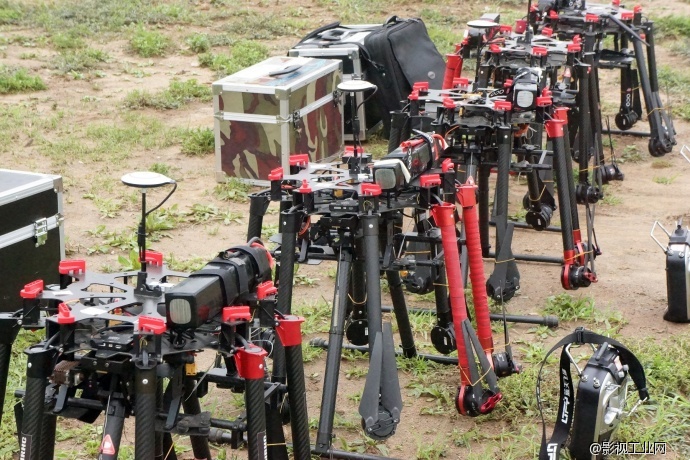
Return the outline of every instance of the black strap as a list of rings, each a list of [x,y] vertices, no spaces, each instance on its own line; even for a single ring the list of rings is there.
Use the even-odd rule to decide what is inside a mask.
[[[318,36],[321,33],[328,30],[336,28],[340,26],[340,21],[337,21],[320,27],[311,32],[301,39],[293,48],[303,43],[308,40]]]
[[[570,371],[570,360],[565,352],[561,352],[560,367],[560,399],[556,425],[550,440],[546,441],[546,426],[543,414],[540,391],[541,374],[548,357],[556,350],[570,344],[594,344],[601,345],[606,343],[618,351],[621,363],[628,366],[628,371],[638,391],[640,400],[643,401],[649,398],[644,369],[635,355],[619,342],[611,338],[603,336],[582,328],[577,328],[575,331],[562,339],[548,351],[540,367],[537,379],[536,393],[537,403],[542,423],[542,442],[539,456],[539,460],[555,460],[559,458],[559,453],[566,441],[572,424],[573,414],[574,393]]]

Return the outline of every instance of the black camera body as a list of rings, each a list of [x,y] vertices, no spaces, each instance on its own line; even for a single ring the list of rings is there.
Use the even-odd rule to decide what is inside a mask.
[[[579,382],[574,405],[574,416],[569,449],[573,459],[591,459],[592,455],[590,446],[594,443],[601,444],[608,441],[617,428],[623,416],[628,387],[630,383],[627,366],[620,364],[619,352],[614,348],[603,343],[596,351],[583,370]]]

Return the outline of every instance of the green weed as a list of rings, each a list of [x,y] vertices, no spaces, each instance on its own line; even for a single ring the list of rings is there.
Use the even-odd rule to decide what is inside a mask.
[[[668,66],[660,66],[658,73],[660,90],[670,95],[674,101],[671,108],[672,112],[685,120],[690,120],[690,77],[684,71],[674,69]]]
[[[245,202],[248,200],[248,193],[251,189],[250,185],[236,178],[229,178],[224,183],[216,185],[214,189],[214,193],[217,198],[224,201]]]
[[[331,307],[328,302],[322,301],[312,303],[293,306],[293,313],[300,316],[304,317],[305,321],[302,325],[302,333],[305,335],[322,332],[327,332],[330,324]]]
[[[142,57],[157,57],[164,56],[172,44],[170,39],[161,33],[153,30],[148,30],[141,27],[137,27],[129,40],[130,49],[135,53]]]
[[[630,144],[625,147],[621,156],[617,158],[617,163],[639,163],[645,160],[644,159],[641,154],[638,147],[634,144]]]
[[[674,175],[672,176],[656,176],[652,179],[655,183],[665,185],[669,185],[673,183],[679,176],[680,175]]]
[[[185,39],[186,44],[187,44],[192,52],[197,53],[203,53],[209,51],[211,47],[211,42],[209,38],[208,34],[202,33],[198,33],[191,35]]]
[[[177,259],[173,253],[169,253],[165,258],[165,262],[170,269],[172,270],[184,272],[192,272],[201,269],[212,257],[195,257],[187,259]]]
[[[215,149],[215,136],[213,130],[209,128],[192,128],[181,133],[182,143],[181,153],[190,156],[202,156],[212,154]]]
[[[100,68],[101,64],[108,62],[110,58],[108,54],[104,51],[91,48],[85,48],[76,50],[68,49],[60,52],[58,56],[53,59],[52,64],[53,68],[62,74],[70,74],[77,79],[85,78],[81,72],[90,71],[94,71]]]
[[[131,109],[139,109],[148,107],[163,110],[176,109],[192,102],[210,102],[212,97],[210,87],[198,83],[196,79],[191,79],[183,82],[175,80],[171,82],[168,88],[164,90],[154,94],[144,90],[135,90],[126,95],[125,102],[125,106]]]
[[[563,293],[554,296],[548,297],[546,306],[544,310],[545,313],[555,315],[562,321],[586,320],[590,320],[594,318],[594,313],[595,309],[593,299],[586,297],[582,297],[575,299],[569,294]]]
[[[670,15],[656,18],[655,23],[655,28],[661,37],[690,37],[690,18],[682,15]]]
[[[31,76],[25,68],[12,68],[4,65],[0,65],[0,94],[18,93],[29,92],[44,90],[47,88],[40,76]]]
[[[217,72],[220,77],[235,73],[245,68],[262,61],[268,57],[268,49],[263,44],[246,40],[240,40],[233,45],[230,55],[224,54],[218,54],[210,52],[199,55],[199,63],[202,67],[206,67]]]

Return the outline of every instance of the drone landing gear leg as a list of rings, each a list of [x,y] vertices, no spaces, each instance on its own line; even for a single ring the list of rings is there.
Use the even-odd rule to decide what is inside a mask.
[[[144,362],[141,359],[135,363],[134,383],[136,400],[135,403],[135,458],[138,460],[151,460],[155,458],[156,452],[156,439],[155,422],[158,411],[157,403],[158,397],[158,389],[156,369],[157,367],[155,359],[145,360],[150,362]]]
[[[110,392],[108,404],[105,410],[105,423],[103,429],[103,433],[98,460],[116,460],[118,456],[122,435],[126,413],[126,409],[123,398],[121,393]],[[113,375],[113,379],[117,378]]]
[[[400,420],[400,412],[402,408],[402,402],[395,361],[395,353],[390,322],[386,324],[385,330],[382,321],[380,273],[379,224],[379,214],[367,214],[360,216],[363,250],[366,257],[365,263],[367,301],[367,314],[370,364],[359,410],[362,420],[362,425],[368,437],[379,440],[385,439],[393,435]]]
[[[44,422],[46,388],[48,377],[52,372],[58,352],[52,348],[44,349],[42,343],[33,347],[28,348],[25,352],[28,356],[27,369],[26,391],[24,397],[24,404],[20,440],[20,460],[46,460],[42,455],[42,431],[48,422]]]
[[[187,376],[184,381],[184,386],[183,409],[185,414],[192,415],[197,415],[201,413],[201,409],[199,399],[195,388],[196,382],[195,378]],[[204,436],[190,436],[190,441],[195,459],[200,460],[212,460],[212,455],[209,447],[208,438]]]
[[[413,333],[411,327],[403,289],[403,283],[399,271],[386,271],[386,275],[392,300],[393,309],[395,316],[401,341],[403,356],[407,358],[414,358],[417,354]]]
[[[349,290],[348,285],[350,271],[352,264],[352,254],[349,250],[341,249],[338,263],[329,337],[323,390],[315,452],[319,454],[327,454],[331,447],[334,417],[341,357],[342,355],[344,327],[347,313],[346,308]]]
[[[499,126],[496,133],[498,146],[497,175],[495,197],[494,221],[496,222],[496,264],[506,263],[505,279],[496,279],[496,268],[490,277],[487,286],[489,295],[496,300],[506,301],[512,298],[519,287],[519,273],[515,262],[511,256],[504,260],[499,260],[499,255],[503,253],[506,248],[510,248],[512,241],[506,237],[506,231],[508,224],[508,203],[509,175],[512,153],[512,131],[510,126]],[[501,290],[501,296],[497,292]]]
[[[263,219],[267,210],[270,200],[269,196],[261,194],[254,194],[250,196],[250,203],[249,218],[247,234],[247,242],[253,238],[261,238]]]
[[[10,364],[12,346],[19,330],[19,324],[16,318],[8,314],[0,314],[0,418],[2,417],[8,376]]]

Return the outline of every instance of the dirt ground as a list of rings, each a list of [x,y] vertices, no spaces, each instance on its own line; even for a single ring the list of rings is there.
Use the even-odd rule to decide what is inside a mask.
[[[675,119],[678,146],[663,158],[669,162],[667,169],[655,169],[644,138],[614,137],[619,157],[626,147],[636,144],[642,161],[621,164],[626,180],[611,184],[608,192],[617,198],[616,204],[603,204],[596,207],[596,234],[603,254],[595,260],[599,282],[572,295],[593,297],[598,309],[619,311],[627,322],[620,331],[620,337],[645,337],[655,341],[668,336],[688,336],[688,326],[665,322],[661,319],[666,305],[665,256],[649,236],[653,222],[658,220],[670,229],[680,217],[690,222],[690,165],[677,151],[690,140],[690,123]],[[70,258],[85,258],[90,269],[100,269],[105,265],[117,267],[118,250],[105,254],[87,254],[87,249],[99,243],[99,238],[88,232],[103,224],[115,231],[134,227],[139,204],[126,198],[132,194],[118,179],[129,171],[149,169],[155,162],[167,165],[180,186],[169,202],[185,209],[199,202],[246,214],[249,204],[221,202],[214,195],[216,166],[213,156],[191,157],[181,154],[179,144],[157,150],[134,149],[126,160],[112,163],[106,156],[89,161],[52,162],[28,136],[21,133],[5,140],[0,153],[1,168],[60,174],[64,177],[65,227]],[[20,58],[27,48],[14,42],[4,46],[3,64],[28,67],[43,78],[49,88],[45,91],[0,97],[0,104],[26,107],[30,113],[48,120],[61,110],[60,128],[46,135],[56,140],[79,134],[86,124],[120,124],[125,95],[136,88],[154,91],[166,88],[171,80],[195,78],[208,86],[216,79],[213,71],[200,67],[195,54],[172,53],[162,58],[140,58],[129,53],[126,40],[110,40],[95,44],[111,56],[100,78],[77,80],[58,75],[45,64],[56,51],[39,45],[31,49],[35,58]],[[479,436],[460,442],[463,433],[485,430],[494,434],[504,432],[509,423],[496,418],[485,421],[460,417],[451,405],[441,414],[429,413],[437,405],[408,387],[402,390],[405,406],[396,435],[380,446],[368,442],[356,428],[359,423],[355,398],[365,381],[356,371],[367,363],[355,358],[343,361],[337,407],[340,420],[335,447],[387,454],[398,459],[424,458],[420,452],[425,445],[435,446],[447,458],[466,459],[470,452],[492,458],[515,457],[510,444],[541,434],[533,425],[523,433],[512,432],[496,451],[485,451]],[[216,251],[245,242],[246,218],[242,223],[186,225],[168,232],[170,236],[153,244],[153,248],[180,260],[212,257]],[[559,280],[560,266],[519,262],[522,289],[508,305],[509,314],[541,315],[547,297],[563,293]],[[146,109],[137,113],[161,120],[166,126],[188,128],[213,126],[212,103],[192,103],[179,110],[159,111]],[[312,286],[296,286],[295,304],[332,300],[333,279],[326,274],[335,267],[324,265],[299,268],[299,274],[314,280]],[[543,234],[528,230],[517,230],[513,247],[515,252],[557,255],[562,244],[557,234]],[[317,419],[326,354],[306,365],[310,419]],[[314,26],[337,19],[337,11],[323,2],[295,0],[289,6],[300,9]],[[95,191],[113,199],[127,202],[115,218],[101,218],[93,200],[83,197]],[[671,12],[690,14],[690,4],[675,0],[662,2],[640,1],[646,9],[659,15]],[[611,107],[617,107],[617,75],[605,72],[602,95]],[[406,1],[392,5],[390,13],[410,17],[432,2]],[[526,344],[534,340],[534,326],[516,324],[510,329],[513,342]],[[435,378],[446,387],[456,387],[459,379],[455,368],[440,370]],[[299,35],[268,42],[271,54],[283,55]],[[670,55],[663,47],[658,53],[659,62],[688,69],[689,61]],[[237,0],[240,5],[260,12],[264,8],[287,8],[286,1],[276,1],[274,5]],[[4,25],[1,36],[6,37],[31,35],[34,31]],[[547,339],[548,344],[571,331],[577,323],[566,323]],[[172,28],[166,31],[182,45],[190,29]],[[442,11],[464,17],[463,5],[445,5]],[[515,192],[510,209],[517,212],[524,187]],[[142,78],[132,76],[123,69],[138,67],[146,72]],[[193,30],[213,32],[223,26],[220,22]],[[412,379],[408,373],[401,373],[401,383],[405,388]],[[513,347],[518,361],[522,360],[526,348]],[[668,185],[653,181],[657,176],[672,177]],[[222,405],[223,397],[215,392],[211,397]],[[212,8],[211,3],[199,2],[198,6]],[[485,261],[487,274],[494,264]],[[683,458],[670,452],[665,458]],[[243,458],[244,452],[228,453]],[[411,297],[411,307],[420,300]],[[498,342],[502,343],[501,333],[496,334]],[[642,121],[636,127],[647,129]]]

